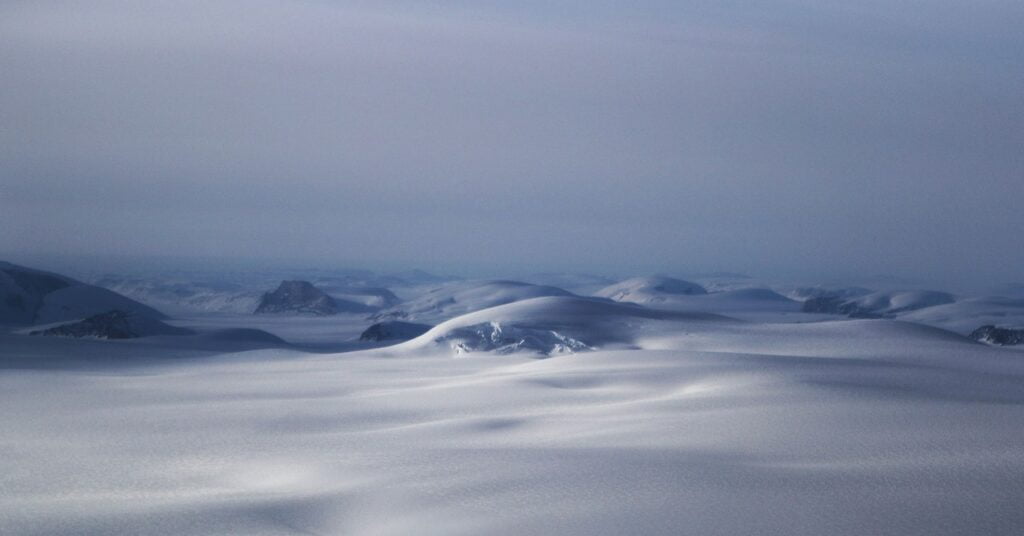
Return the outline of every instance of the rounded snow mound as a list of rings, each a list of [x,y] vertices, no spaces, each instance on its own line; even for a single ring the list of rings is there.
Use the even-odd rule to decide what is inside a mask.
[[[558,287],[503,280],[486,280],[482,281],[467,281],[448,284],[433,289],[414,299],[370,317],[376,320],[393,319],[427,319],[431,320],[451,318],[468,313],[532,298],[551,296],[575,296],[571,293]]]
[[[593,294],[596,296],[611,299],[615,301],[646,304],[653,303],[659,303],[669,300],[671,296],[690,295],[702,295],[707,294],[706,289],[695,283],[673,278],[661,276],[632,278],[606,287]]]
[[[662,332],[678,331],[682,322],[719,322],[732,320],[719,315],[651,310],[640,306],[574,296],[557,296],[530,299],[467,314],[442,323],[415,339],[390,348],[395,351],[422,352],[432,350],[462,354],[476,352],[489,352],[504,354],[523,352],[541,356],[548,356],[580,352],[602,348],[634,348],[637,337]]]

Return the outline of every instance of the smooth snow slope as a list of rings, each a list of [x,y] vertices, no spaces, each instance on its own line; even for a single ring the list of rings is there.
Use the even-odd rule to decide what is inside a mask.
[[[679,296],[700,295],[708,293],[703,287],[695,283],[663,276],[649,276],[632,278],[607,286],[595,292],[594,296],[606,298],[616,301],[644,304],[660,304]]]
[[[1015,535],[1024,532],[1024,364],[1018,352],[990,348],[940,330],[885,319],[784,325],[695,321],[678,333],[658,329],[637,338],[644,350],[597,351],[538,360],[519,354],[426,355],[414,349],[313,356],[275,350],[226,355],[218,359],[146,361],[144,366],[0,371],[0,533],[32,536],[57,534],[206,535],[354,534],[765,535]],[[71,340],[53,340],[53,351],[72,352]],[[0,352],[25,351],[17,345],[3,344]]]
[[[634,278],[610,286],[598,291],[593,295],[621,302],[641,304],[657,309],[728,314],[743,313],[797,313],[800,309],[800,303],[790,299],[767,288],[742,288],[708,293],[702,286],[686,281],[664,277],[656,276]]]
[[[940,327],[966,335],[984,325],[995,325],[1003,327],[1024,328],[1024,299],[1013,299],[996,297],[966,299],[952,303],[923,308],[899,316],[900,319]]]
[[[573,296],[570,292],[560,288],[505,280],[480,280],[449,283],[432,289],[413,299],[384,310],[375,317],[383,319],[398,318],[434,323],[471,312],[532,298],[547,296]]]
[[[150,307],[104,288],[86,284],[65,276],[0,261],[0,324],[44,324],[74,320],[114,310],[121,310],[154,319],[166,319],[165,315]]]
[[[691,314],[652,310],[635,305],[571,296],[556,296],[528,299],[463,315],[440,324],[419,337],[395,347],[390,351],[422,354],[436,352],[462,354],[481,351],[502,353],[524,352],[544,356],[612,348],[636,347],[636,340],[652,333],[682,333],[696,324],[735,321],[729,318],[708,314]]]

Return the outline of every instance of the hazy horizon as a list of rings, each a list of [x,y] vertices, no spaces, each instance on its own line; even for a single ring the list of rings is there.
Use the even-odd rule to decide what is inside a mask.
[[[65,263],[151,258],[214,259],[355,267],[410,267],[469,275],[488,272],[570,271],[618,274],[732,271],[767,277],[840,278],[884,273],[968,287],[1024,280],[1024,253],[1015,234],[1024,228],[1024,32],[1024,5],[1012,2],[737,2],[446,2],[262,1],[178,2],[5,3],[0,9],[0,246],[5,260]]]

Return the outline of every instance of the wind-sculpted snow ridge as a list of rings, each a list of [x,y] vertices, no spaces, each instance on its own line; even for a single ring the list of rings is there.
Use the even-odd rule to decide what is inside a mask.
[[[414,299],[382,311],[370,317],[373,320],[413,319],[434,322],[448,319],[475,311],[537,297],[552,296],[572,296],[573,294],[561,288],[504,280],[482,280],[450,283],[433,289]]]
[[[112,310],[119,310],[155,319],[166,319],[165,315],[150,307],[104,288],[86,284],[65,276],[24,267],[0,261],[0,323],[25,324],[45,324],[80,319]]]
[[[457,355],[476,352],[489,352],[498,354],[525,353],[546,356],[590,351],[600,348],[636,348],[638,339],[656,334],[684,330],[687,324],[736,321],[725,317],[711,314],[658,311],[636,305],[611,302],[592,298],[559,296],[529,299],[464,315],[442,323],[416,339],[387,349],[396,352],[448,352]]]

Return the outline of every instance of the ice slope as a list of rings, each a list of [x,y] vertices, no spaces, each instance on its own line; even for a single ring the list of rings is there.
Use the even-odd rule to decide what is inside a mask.
[[[0,324],[43,324],[81,319],[86,317],[116,309],[155,319],[165,319],[165,315],[150,307],[106,289],[88,284],[60,275],[24,267],[0,261]]]
[[[600,351],[535,360],[522,356],[426,356],[412,348],[381,358],[379,352],[310,356],[276,350],[227,355],[218,359],[150,360],[145,367],[0,371],[0,533],[30,536],[58,534],[207,535],[353,534],[537,534],[580,535],[664,534],[915,535],[1020,534],[1024,525],[1024,427],[1024,362],[1018,352],[990,348],[937,329],[887,320],[848,320],[796,326],[704,321],[685,335],[654,331],[640,350]]]
[[[560,288],[505,280],[475,280],[451,283],[433,288],[419,296],[374,315],[374,320],[401,319],[408,319],[432,323],[475,311],[531,298],[547,296],[571,296],[571,293]]]
[[[572,296],[555,296],[528,299],[463,315],[440,324],[415,339],[388,349],[391,352],[434,353],[438,352],[460,354],[475,352],[492,352],[503,354],[520,352],[543,356],[590,351],[600,348],[635,347],[636,339],[654,332],[683,332],[690,324],[706,322],[728,322],[733,320],[715,315],[678,313],[652,310],[640,306]]]

